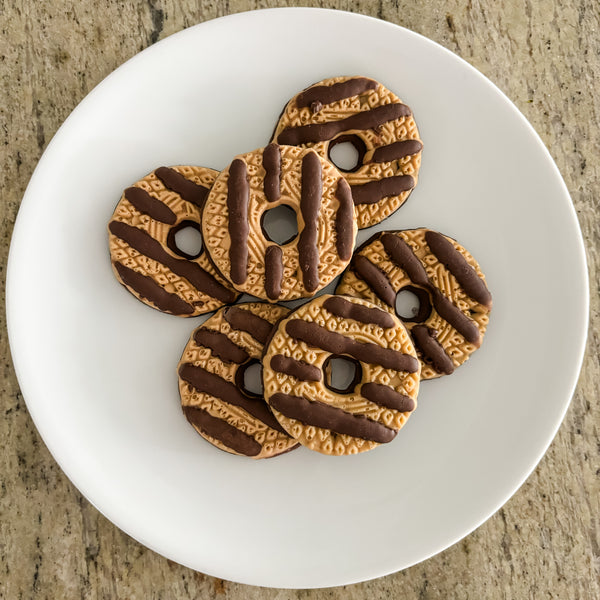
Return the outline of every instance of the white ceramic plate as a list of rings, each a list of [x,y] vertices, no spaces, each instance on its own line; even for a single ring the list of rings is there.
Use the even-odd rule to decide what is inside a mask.
[[[499,90],[465,62],[429,40],[388,23],[348,13],[308,9],[282,9],[239,14],[190,28],[142,52],[108,77],[74,111],[51,142],[32,177],[17,220],[10,253],[7,300],[11,349],[27,406],[47,446],[70,479],[103,514],[137,540],[173,560],[214,576],[251,584],[279,587],[322,587],[361,581],[393,572],[423,560],[456,542],[488,518],[515,492],[541,458],[563,418],[579,374],[587,327],[588,290],[582,238],[567,190],[545,147],[525,119]],[[115,282],[108,262],[106,224],[123,189],[159,164],[201,164],[222,169],[234,155],[266,144],[283,104],[296,92],[314,81],[340,74],[364,74],[382,81],[412,107],[425,143],[420,181],[408,204],[378,228],[432,227],[459,239],[481,263],[494,297],[492,320],[481,350],[449,378],[423,383],[417,411],[395,442],[359,456],[332,459],[303,449],[272,460],[255,462],[220,452],[201,439],[186,422],[179,407],[175,367],[191,329],[201,322],[163,315],[142,305]],[[359,242],[375,232],[361,232]]]

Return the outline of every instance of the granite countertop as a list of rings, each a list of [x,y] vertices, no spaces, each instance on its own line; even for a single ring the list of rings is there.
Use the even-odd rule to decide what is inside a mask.
[[[298,4],[352,10],[397,23],[433,39],[467,60],[499,86],[533,124],[558,165],[572,196],[587,248],[591,288],[590,333],[580,381],[564,422],[544,458],[520,490],[492,518],[464,540],[422,564],[377,580],[344,588],[304,591],[260,589],[216,579],[184,568],[141,546],[101,516],[66,478],[42,442],[27,411],[12,365],[2,309],[2,384],[0,434],[3,446],[0,462],[0,598],[8,600],[54,598],[108,599],[227,598],[235,599],[356,598],[482,599],[600,598],[600,513],[599,374],[600,332],[599,271],[600,229],[598,222],[600,187],[600,4],[595,0],[503,0],[347,1],[343,0],[290,2],[271,0],[152,0],[131,2],[82,0],[64,5],[46,0],[25,0],[4,4],[0,12],[0,78],[2,86],[0,172],[3,205],[1,267],[4,272],[11,233],[24,190],[40,156],[63,120],[90,90],[121,63],[149,45],[188,26],[226,14],[257,8]]]

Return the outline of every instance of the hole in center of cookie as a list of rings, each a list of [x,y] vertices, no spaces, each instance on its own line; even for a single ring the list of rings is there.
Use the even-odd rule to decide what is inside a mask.
[[[341,172],[356,172],[362,165],[366,149],[365,144],[361,138],[353,134],[345,134],[336,138],[329,143],[328,154],[329,159]]]
[[[167,239],[167,246],[175,253],[187,259],[194,259],[199,257],[202,252],[203,242],[200,227],[196,222],[190,221],[183,221],[170,229]]]
[[[404,287],[397,293],[395,305],[396,314],[404,321],[409,322],[423,322],[428,318],[431,312],[431,303],[429,297],[429,293],[424,289],[409,285]]]
[[[260,361],[256,360],[252,360],[244,365],[242,365],[238,371],[238,384],[245,393],[251,396],[263,396],[262,373],[262,367]]]
[[[349,357],[337,355],[332,355],[326,359],[323,368],[325,375],[325,386],[329,389],[340,394],[350,394],[362,378],[362,368],[359,362]]]
[[[280,245],[284,245],[295,239],[298,234],[298,228],[296,212],[290,207],[286,205],[280,205],[263,213],[261,220],[261,228],[266,239]]]

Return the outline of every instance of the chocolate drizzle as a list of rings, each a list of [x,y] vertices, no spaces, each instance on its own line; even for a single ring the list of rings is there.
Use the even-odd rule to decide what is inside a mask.
[[[382,301],[391,307],[395,307],[396,294],[386,274],[366,257],[360,254],[355,254],[352,260],[352,268],[356,273],[373,291]]]
[[[305,424],[329,430],[335,433],[349,435],[358,438],[379,443],[386,443],[392,441],[398,432],[362,415],[356,415],[326,404],[309,400],[305,398],[281,393],[277,393],[269,398],[269,404],[276,410],[288,418],[297,420]]]
[[[359,185],[354,185],[351,187],[353,200],[356,205],[363,205],[376,203],[387,197],[396,196],[413,188],[415,184],[413,176],[408,175],[399,175],[385,178]]]
[[[281,248],[275,245],[267,246],[265,253],[265,290],[268,298],[275,301],[281,294],[283,275],[283,253]]]
[[[111,233],[128,244],[132,248],[145,256],[162,264],[176,274],[185,279],[198,290],[224,303],[232,303],[237,298],[237,294],[223,286],[210,274],[200,267],[197,263],[175,258],[165,251],[159,242],[143,230],[119,221],[111,221],[108,226]]]
[[[274,371],[286,374],[295,378],[301,381],[312,381],[316,382],[321,381],[322,375],[321,369],[315,366],[299,360],[279,354],[272,356],[270,363],[270,368]]]
[[[212,354],[220,359],[224,362],[229,363],[241,364],[248,360],[249,356],[245,349],[235,344],[224,334],[218,331],[200,327],[196,330],[193,335],[195,343],[199,346],[209,348]]]
[[[248,213],[248,207],[250,191],[246,163],[240,159],[234,159],[229,170],[227,204],[229,215],[228,227],[231,243],[229,251],[230,265],[230,278],[232,283],[240,285],[246,282],[248,274],[248,248],[247,241],[249,232]]]
[[[347,300],[340,296],[331,296],[325,300],[323,304],[324,308],[332,314],[347,319],[352,319],[370,325],[375,325],[384,328],[393,328],[395,324],[393,317],[388,313],[378,308],[372,308]]]
[[[410,397],[400,393],[388,386],[372,382],[363,384],[360,391],[362,396],[373,403],[401,412],[410,412],[414,410],[416,406],[415,401]]]
[[[313,86],[297,95],[296,100],[296,104],[297,108],[310,107],[315,103],[318,103],[322,105],[329,104],[351,97],[359,95],[367,91],[376,89],[378,84],[375,80],[359,77],[361,78],[354,78],[327,86],[328,85]]]
[[[116,262],[114,265],[122,282],[133,290],[141,297],[153,303],[159,310],[177,315],[188,315],[194,313],[194,308],[175,294],[170,293],[166,291],[151,278],[133,270],[120,263]]]
[[[279,147],[276,143],[271,143],[264,149],[263,156],[263,166],[265,170],[264,183],[263,182],[265,196],[268,202],[274,202],[280,199],[281,158],[281,152]]]
[[[445,296],[430,280],[421,262],[407,243],[399,236],[390,233],[382,234],[381,241],[385,250],[396,265],[405,271],[412,282],[429,290],[433,306],[440,316],[446,321],[469,342],[479,346],[481,339],[480,334],[476,324]]]
[[[286,332],[296,340],[302,341],[311,346],[316,347],[331,353],[341,355],[347,354],[360,361],[369,364],[377,364],[385,368],[412,373],[419,371],[419,363],[414,357],[389,348],[385,348],[371,343],[362,343],[335,332],[330,331],[314,322],[307,322],[300,319],[290,319],[285,326]]]
[[[376,148],[372,155],[371,162],[375,163],[392,162],[392,161],[416,154],[422,150],[423,145],[419,140],[413,139],[408,140],[404,140]]]
[[[454,372],[454,365],[451,359],[446,353],[440,343],[435,338],[431,329],[424,325],[417,325],[412,328],[411,333],[416,347],[421,351],[423,358],[432,364],[436,371],[448,375]]]
[[[432,296],[432,303],[435,309],[441,317],[453,326],[467,341],[477,346],[480,346],[481,340],[479,330],[475,322],[468,317],[439,290],[432,286],[431,290]]]
[[[308,292],[313,292],[319,288],[319,276],[318,269],[320,260],[318,242],[318,218],[321,205],[322,191],[322,171],[320,159],[315,152],[311,151],[302,158],[301,175],[301,194],[300,207],[304,225],[298,239],[298,258],[303,280],[304,289]]]
[[[336,246],[337,252],[340,258],[345,261],[350,260],[352,254],[355,236],[354,235],[354,223],[355,219],[352,193],[349,185],[344,178],[340,178],[337,183],[335,196],[339,203],[338,211],[335,218]]]
[[[158,168],[154,172],[156,176],[163,184],[166,188],[178,194],[182,199],[195,205],[201,208],[204,203],[209,191],[209,189],[194,182],[188,179],[174,169],[162,166]]]
[[[260,443],[256,441],[253,437],[231,425],[222,419],[213,416],[205,410],[199,407],[184,406],[183,411],[188,421],[206,435],[218,441],[235,452],[247,456],[256,456],[260,453],[262,448]]]
[[[174,212],[165,204],[141,188],[137,187],[129,187],[124,192],[125,197],[138,211],[147,215],[157,221],[171,225],[175,224],[177,218]]]
[[[234,306],[224,310],[223,315],[226,321],[235,329],[247,332],[258,341],[262,344],[265,344],[269,337],[273,326],[269,321],[247,310]]]
[[[297,146],[303,144],[320,142],[330,140],[340,133],[352,130],[361,130],[374,129],[390,121],[410,116],[412,114],[408,106],[399,103],[381,105],[369,110],[362,111],[340,120],[286,128],[279,134],[277,139],[278,143]]]
[[[428,230],[425,234],[425,238],[429,247],[438,260],[451,272],[464,290],[471,298],[489,309],[492,307],[492,297],[484,282],[478,275],[473,267],[467,262],[465,258],[446,237],[435,231]]]
[[[399,236],[389,233],[384,233],[381,238],[381,242],[385,250],[395,264],[403,270],[404,270],[413,283],[422,286],[430,286],[429,278],[424,267],[409,245]]]
[[[281,426],[269,410],[263,400],[251,398],[242,393],[235,384],[224,379],[219,376],[191,363],[184,363],[179,370],[179,374],[182,380],[188,383],[198,391],[207,394],[232,405],[238,406],[272,429],[285,433]]]

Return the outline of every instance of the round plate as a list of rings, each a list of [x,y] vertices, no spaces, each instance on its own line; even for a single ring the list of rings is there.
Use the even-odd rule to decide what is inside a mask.
[[[424,560],[459,540],[493,514],[519,487],[543,455],[564,416],[579,374],[587,327],[587,278],[582,238],[568,192],[543,143],[509,100],[475,69],[435,43],[389,23],[348,13],[310,9],[278,9],[239,14],[192,27],[145,50],[110,75],[79,105],[52,140],[33,175],[20,209],[10,252],[7,299],[10,341],[17,375],[33,419],[50,451],[72,482],[109,519],[140,542],[175,561],[214,576],[255,585],[305,588],[347,584],[387,574]],[[383,82],[413,108],[425,146],[419,184],[406,205],[380,226],[361,232],[358,243],[378,229],[429,227],[457,238],[480,262],[495,300],[490,326],[481,349],[450,377],[423,383],[418,409],[395,441],[358,457],[331,458],[303,449],[269,461],[251,461],[216,450],[193,432],[180,411],[175,368],[190,331],[201,322],[161,314],[139,303],[115,281],[109,264],[106,225],[123,189],[159,165],[194,164],[223,168],[235,154],[266,145],[282,107],[291,96],[312,82],[340,74],[368,75]]]

